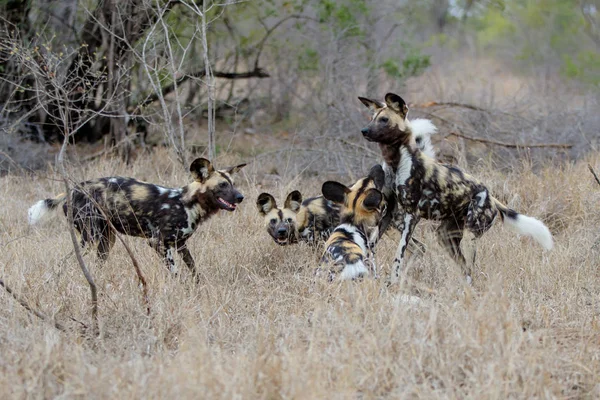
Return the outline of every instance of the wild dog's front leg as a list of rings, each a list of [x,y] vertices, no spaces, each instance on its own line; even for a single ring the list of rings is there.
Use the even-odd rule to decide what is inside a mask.
[[[193,258],[186,244],[184,243],[178,247],[178,252],[196,280],[197,282],[199,277],[195,268],[195,263]]]
[[[415,227],[419,221],[419,217],[411,213],[406,213],[395,221],[396,227],[401,233],[401,239],[395,257],[392,268],[391,279],[391,283],[396,283],[399,279],[401,271],[403,267],[404,254],[410,240]]]

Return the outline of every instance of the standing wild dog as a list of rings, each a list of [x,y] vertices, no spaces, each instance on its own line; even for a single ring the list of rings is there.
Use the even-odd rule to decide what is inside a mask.
[[[260,215],[264,217],[266,230],[276,243],[280,245],[294,244],[301,240],[313,244],[320,239],[326,241],[335,227],[339,224],[339,206],[321,196],[314,197],[302,201],[302,195],[297,189],[286,196],[283,208],[279,208],[274,197],[268,193],[262,193],[258,196],[256,204]],[[428,119],[417,119],[412,121],[417,147],[430,157],[435,158],[435,151],[431,142],[431,135],[436,133],[437,129]],[[395,193],[388,206],[388,212],[395,204]],[[413,240],[420,249],[425,247],[414,238]],[[389,221],[386,222],[385,229],[389,225]],[[384,228],[379,234],[384,234]]]
[[[366,178],[361,179],[349,188],[340,183],[331,181],[325,182],[322,187],[323,196],[333,202],[340,205],[340,224],[335,229],[325,244],[326,248],[320,264],[329,266],[329,281],[334,280],[338,273],[341,280],[354,279],[368,275],[370,270],[374,277],[376,276],[375,261],[368,255],[373,253],[373,248],[379,237],[379,226],[382,216],[386,213],[384,196],[381,190],[384,184],[384,171],[380,165],[376,165],[371,170]]]
[[[502,219],[507,225],[518,233],[531,236],[547,250],[553,247],[552,237],[547,227],[539,220],[518,213],[507,207],[491,195],[486,187],[476,179],[453,166],[439,164],[433,159],[427,156],[417,148],[412,130],[411,122],[407,118],[408,108],[402,97],[388,92],[384,102],[358,97],[373,113],[372,121],[361,131],[366,140],[378,143],[384,158],[384,169],[386,173],[386,185],[396,192],[398,205],[392,218],[395,226],[401,233],[401,238],[394,262],[391,281],[397,281],[402,267],[405,249],[414,229],[420,218],[430,219],[442,222],[437,231],[439,240],[451,255],[461,266],[467,277],[467,282],[471,283],[471,271],[460,249],[460,245],[465,229],[473,233],[477,239],[490,228],[499,212]]]
[[[243,164],[224,170],[215,170],[209,160],[199,157],[190,165],[190,171],[194,181],[181,188],[168,188],[124,177],[108,177],[82,182],[71,191],[71,204],[73,208],[74,226],[80,234],[82,247],[93,243],[97,244],[97,256],[102,261],[106,260],[116,238],[114,229],[123,234],[150,239],[149,243],[164,259],[170,271],[174,272],[174,251],[178,252],[193,274],[197,274],[192,256],[185,243],[201,223],[221,209],[233,212],[244,197],[234,186],[231,175],[247,164]],[[63,203],[63,212],[67,214],[67,195],[63,193],[52,199],[40,200],[29,209],[29,223],[33,225]]]
[[[287,195],[283,208],[278,208],[274,197],[268,193],[261,193],[256,202],[258,211],[264,218],[266,229],[269,234],[277,244],[282,245],[294,244],[301,240],[314,244],[319,238],[326,240],[335,226],[339,223],[339,208],[333,203],[321,196],[310,198],[303,201],[301,193],[296,190]]]

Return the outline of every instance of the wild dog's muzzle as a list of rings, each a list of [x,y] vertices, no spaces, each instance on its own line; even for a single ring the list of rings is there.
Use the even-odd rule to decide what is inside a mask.
[[[237,205],[243,201],[244,197],[241,193],[237,192],[234,197],[233,201],[231,202],[228,201],[221,197],[217,197],[217,202],[220,208],[229,211],[233,211],[236,209]]]

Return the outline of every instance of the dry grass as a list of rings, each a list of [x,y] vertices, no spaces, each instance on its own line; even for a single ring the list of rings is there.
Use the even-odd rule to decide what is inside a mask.
[[[149,283],[151,314],[147,317],[133,268],[122,245],[118,244],[104,267],[97,268],[93,254],[86,258],[99,285],[101,339],[83,339],[73,318],[89,324],[89,292],[74,258],[61,261],[72,249],[63,217],[31,230],[26,223],[27,207],[35,201],[60,191],[62,184],[41,177],[30,178],[10,176],[0,177],[0,276],[35,307],[73,329],[63,334],[32,316],[2,290],[0,296],[0,398],[382,398],[597,398],[600,394],[600,313],[598,256],[600,190],[583,163],[533,171],[526,166],[509,176],[476,165],[470,171],[486,180],[498,196],[522,212],[547,219],[556,236],[556,250],[546,254],[528,239],[518,238],[498,224],[478,242],[478,264],[474,288],[463,287],[458,267],[440,250],[430,225],[423,222],[416,233],[428,246],[428,253],[412,261],[410,290],[424,298],[420,306],[399,303],[399,288],[386,288],[381,280],[328,285],[312,281],[311,269],[319,257],[308,246],[277,247],[266,234],[253,204],[260,190],[260,168],[254,164],[237,179],[247,199],[235,213],[218,215],[201,227],[189,243],[203,279],[196,287],[185,270],[180,280],[171,277],[159,259],[141,239],[129,239]],[[188,181],[186,173],[162,153],[136,161],[129,169],[115,162],[101,161],[75,173],[77,179],[119,174],[175,186]],[[396,246],[395,232],[383,239],[378,251],[379,264],[388,267]],[[298,183],[306,194],[317,194],[321,178]],[[600,166],[600,154],[587,160]],[[280,199],[286,188],[271,190]]]

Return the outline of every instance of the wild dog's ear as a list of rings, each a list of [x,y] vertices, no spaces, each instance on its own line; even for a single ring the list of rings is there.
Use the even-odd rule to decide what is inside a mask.
[[[322,189],[322,193],[325,199],[329,200],[335,203],[342,204],[345,202],[346,195],[350,192],[350,189],[344,185],[338,182],[332,181],[328,181],[323,184]]]
[[[377,111],[386,106],[383,103],[378,101],[369,99],[362,97],[358,97],[359,100],[368,108],[373,112]]]
[[[272,209],[277,208],[276,202],[273,196],[268,193],[261,193],[258,197],[256,202],[257,208],[260,214],[264,216],[272,210]]]
[[[381,190],[383,187],[385,183],[385,174],[381,165],[377,164],[373,166],[369,172],[368,177],[372,179],[373,179],[374,182],[377,189]]]
[[[401,97],[393,93],[389,93],[385,95],[385,99],[387,106],[403,116],[405,118],[408,112],[408,107],[405,102]]]
[[[379,190],[375,189],[370,189],[365,192],[364,196],[365,196],[362,204],[365,209],[369,211],[373,211],[378,209],[383,199],[383,194]]]
[[[232,167],[226,170],[227,173],[231,174],[236,173],[240,170],[245,166],[248,164],[246,163],[242,163],[244,164],[240,164],[234,167]]]
[[[204,158],[196,158],[190,166],[190,171],[193,178],[198,181],[204,183],[214,171],[213,166],[210,161]]]
[[[287,196],[287,197],[284,204],[284,207],[289,209],[294,212],[298,211],[301,205],[302,201],[302,197],[301,193],[297,190],[296,190],[292,192]]]

